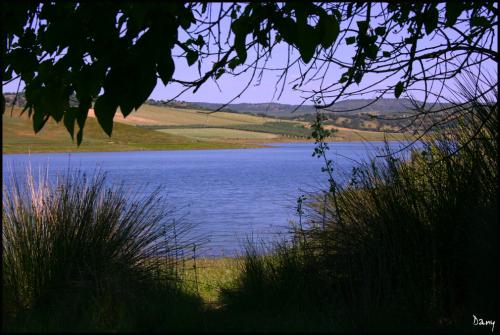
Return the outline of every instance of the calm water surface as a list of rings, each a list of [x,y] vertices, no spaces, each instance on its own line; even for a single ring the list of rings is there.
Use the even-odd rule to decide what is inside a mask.
[[[242,251],[243,242],[246,238],[269,241],[287,233],[289,220],[296,219],[295,208],[297,196],[326,187],[327,175],[321,172],[323,161],[312,156],[314,145],[310,143],[287,143],[283,144],[272,144],[272,148],[252,149],[124,152],[98,153],[21,154],[3,155],[3,170],[4,184],[11,171],[22,177],[29,163],[35,172],[39,167],[48,165],[50,178],[67,171],[68,166],[92,173],[97,168],[105,171],[109,183],[122,183],[129,189],[147,192],[161,185],[169,206],[176,209],[176,220],[196,225],[191,234],[202,237],[206,240],[197,252],[206,256],[233,255]],[[337,176],[344,180],[356,162],[378,153],[384,142],[339,142],[330,144],[329,156],[333,161]],[[397,148],[402,144],[392,143],[390,147]]]

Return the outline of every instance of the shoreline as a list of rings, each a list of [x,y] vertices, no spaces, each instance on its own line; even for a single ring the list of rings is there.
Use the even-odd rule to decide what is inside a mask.
[[[276,141],[258,143],[260,142],[242,142],[240,146],[239,143],[229,142],[228,145],[234,145],[234,147],[218,148],[205,148],[201,147],[195,148],[186,147],[158,149],[125,149],[110,148],[110,150],[100,150],[84,149],[80,150],[78,149],[66,151],[64,150],[40,150],[28,151],[6,150],[2,147],[2,155],[9,155],[54,154],[90,153],[140,152],[176,151],[223,150],[234,150],[257,149],[262,149],[271,148],[275,145],[283,144],[306,143],[314,144],[314,140],[304,140],[296,139],[298,140]],[[327,141],[327,143],[352,143],[375,142],[384,142],[380,140],[358,140],[332,139]],[[387,142],[395,142],[404,141],[403,139],[391,139]]]

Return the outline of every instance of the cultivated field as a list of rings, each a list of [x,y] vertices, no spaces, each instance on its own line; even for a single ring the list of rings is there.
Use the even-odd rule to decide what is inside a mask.
[[[217,139],[221,140],[228,139],[242,139],[257,140],[261,139],[270,140],[275,139],[280,137],[280,135],[260,132],[239,130],[235,129],[215,128],[181,128],[179,129],[161,129],[157,131],[161,132],[176,135],[186,136],[192,138],[210,140]]]
[[[115,122],[113,129],[112,138],[108,137],[100,127],[95,118],[88,118],[85,125],[83,143],[78,147],[62,124],[57,124],[51,119],[38,134],[33,133],[32,120],[28,119],[27,115],[19,116],[21,109],[15,108],[12,117],[8,111],[2,116],[3,126],[3,153],[52,152],[110,151],[151,150],[207,149],[240,148],[249,147],[244,143],[235,143],[212,141],[204,141],[177,135],[169,134]]]
[[[124,119],[120,112],[116,112],[112,138],[103,133],[91,109],[85,127],[83,144],[78,148],[62,124],[57,124],[50,119],[38,135],[33,132],[32,121],[25,115],[19,117],[21,109],[15,108],[12,117],[9,111],[3,115],[3,153],[53,152],[106,151],[206,149],[260,147],[265,142],[282,142],[311,141],[308,122],[292,121],[242,114],[225,112],[208,113],[204,111],[145,105]],[[358,130],[334,126],[337,131],[328,141],[382,141],[386,135],[389,140],[407,139],[407,135]],[[333,126],[324,126],[331,129]]]
[[[266,122],[274,121],[275,119],[256,116],[242,114],[223,112],[208,113],[207,111],[194,110],[190,109],[179,109],[167,107],[163,107],[148,105],[143,105],[138,111],[131,113],[128,117],[124,118],[121,112],[117,112],[114,119],[116,121],[132,125],[164,125],[168,126],[177,125],[184,125],[227,126],[239,124],[262,124]],[[88,115],[93,117],[93,111]]]

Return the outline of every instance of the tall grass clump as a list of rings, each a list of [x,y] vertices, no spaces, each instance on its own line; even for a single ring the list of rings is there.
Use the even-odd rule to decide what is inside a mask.
[[[153,330],[157,327],[172,328],[174,320],[183,318],[178,314],[198,304],[196,299],[192,299],[181,292],[175,280],[176,264],[174,254],[180,246],[167,236],[175,227],[171,224],[171,214],[157,190],[143,197],[119,187],[107,186],[104,173],[98,172],[90,176],[78,171],[70,171],[53,182],[42,176],[37,181],[30,169],[24,181],[11,177],[10,182],[3,187],[2,229],[3,305],[4,330],[28,330],[51,331],[76,330]]]
[[[265,310],[279,309],[307,329],[314,326],[331,330],[392,330],[473,329],[473,316],[493,321],[498,307],[496,298],[498,277],[495,267],[497,263],[498,234],[497,178],[498,102],[469,100],[454,125],[428,136],[405,157],[386,151],[384,161],[373,159],[357,167],[350,183],[335,193],[331,191],[309,197],[306,228],[296,230],[292,242],[279,244],[273,253],[264,256],[248,253],[238,288],[227,296],[228,303],[243,308]],[[291,309],[300,309],[306,313],[290,313]],[[248,296],[255,304],[248,303]]]

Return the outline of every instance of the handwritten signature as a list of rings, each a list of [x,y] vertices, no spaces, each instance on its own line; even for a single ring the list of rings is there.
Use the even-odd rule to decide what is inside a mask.
[[[495,321],[496,320],[484,320],[480,318],[477,318],[474,314],[473,317],[473,325],[486,326],[491,325],[492,327],[492,332],[494,331]]]

